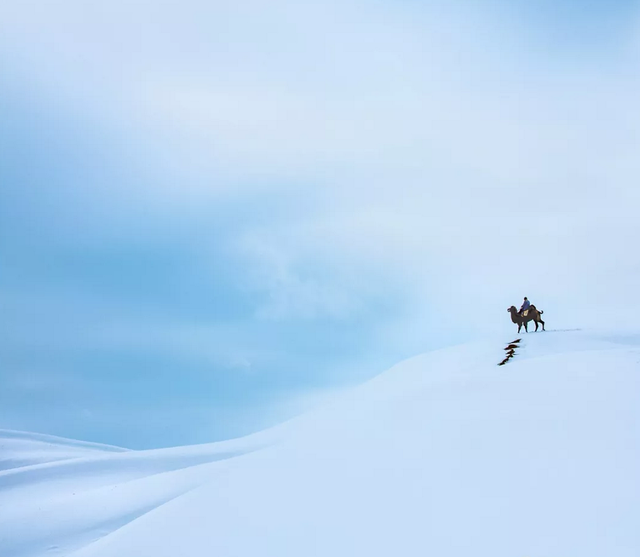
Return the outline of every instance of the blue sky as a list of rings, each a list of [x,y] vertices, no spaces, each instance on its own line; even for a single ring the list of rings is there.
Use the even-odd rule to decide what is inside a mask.
[[[387,2],[259,3],[87,3],[70,1],[7,3],[0,18],[0,303],[2,310],[0,349],[0,427],[38,431],[135,447],[202,442],[243,434],[292,416],[344,386],[364,380],[412,354],[482,335],[512,331],[503,309],[527,295],[560,326],[633,325],[629,311],[640,270],[636,254],[638,192],[640,16],[636,2],[445,3]]]

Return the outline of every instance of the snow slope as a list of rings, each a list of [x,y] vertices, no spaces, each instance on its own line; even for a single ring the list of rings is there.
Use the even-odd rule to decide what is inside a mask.
[[[148,451],[118,452],[80,445],[92,454],[71,454],[55,460],[0,471],[0,556],[72,555],[76,557],[253,557],[370,556],[499,557],[638,557],[640,546],[640,337],[570,331],[523,335],[515,357],[504,367],[498,367],[507,338],[446,349],[410,359],[318,410],[272,430],[230,442]],[[36,440],[14,434],[12,439]]]

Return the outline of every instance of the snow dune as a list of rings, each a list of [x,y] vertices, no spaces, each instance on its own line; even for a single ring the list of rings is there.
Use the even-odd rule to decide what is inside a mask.
[[[569,331],[522,335],[521,345],[506,366],[497,366],[511,337],[441,350],[410,359],[320,409],[266,432],[224,443],[148,451],[119,451],[113,448],[7,432],[1,433],[2,459],[14,465],[0,473],[0,555],[11,557],[70,555],[77,557],[220,557],[407,556],[638,557],[640,545],[640,337]],[[45,444],[49,443],[52,457],[46,458]]]
[[[0,429],[0,471],[29,465],[94,455],[106,452],[123,452],[127,449],[105,445],[71,440],[49,435],[5,430]]]

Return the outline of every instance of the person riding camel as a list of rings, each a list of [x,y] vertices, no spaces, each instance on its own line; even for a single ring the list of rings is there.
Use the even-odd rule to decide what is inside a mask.
[[[524,297],[524,301],[519,311],[519,315],[521,315],[527,310],[528,310],[531,305],[527,297]]]

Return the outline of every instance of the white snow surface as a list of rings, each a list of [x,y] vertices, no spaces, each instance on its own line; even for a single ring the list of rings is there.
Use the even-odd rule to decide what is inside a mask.
[[[502,338],[436,351],[410,359],[317,410],[278,427],[245,438],[213,444],[134,452],[27,433],[0,431],[0,555],[4,557],[62,556],[87,557],[353,557],[357,556],[510,557],[638,557],[640,553],[640,336],[572,331],[521,334],[522,344],[509,364],[498,367],[506,342],[518,337]]]

